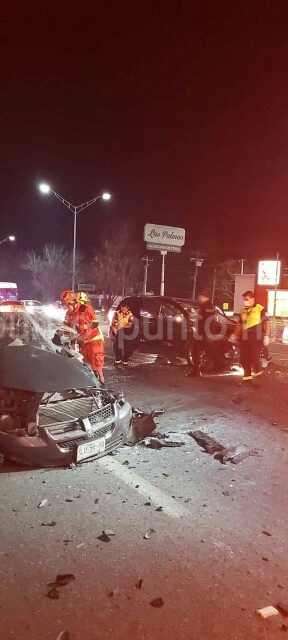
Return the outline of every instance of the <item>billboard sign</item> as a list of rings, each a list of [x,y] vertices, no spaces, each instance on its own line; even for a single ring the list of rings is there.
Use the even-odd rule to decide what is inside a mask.
[[[274,286],[279,285],[280,280],[281,262],[277,260],[273,261],[260,261],[258,265],[258,285]]]
[[[148,243],[181,247],[185,244],[185,229],[181,228],[158,225],[147,223],[144,228],[144,240]],[[167,248],[162,250],[168,250]]]

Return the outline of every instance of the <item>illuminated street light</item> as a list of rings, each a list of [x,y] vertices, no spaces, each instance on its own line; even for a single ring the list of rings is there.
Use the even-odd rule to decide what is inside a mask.
[[[43,183],[39,185],[39,189],[42,193],[46,194],[50,192],[50,188],[48,184]]]
[[[16,238],[14,238],[16,237],[11,235],[7,237],[0,241],[0,245],[6,242],[7,241],[15,241]]]
[[[85,209],[95,203],[98,199],[102,199],[106,201],[111,200],[111,195],[106,192],[101,195],[96,197],[91,200],[80,205],[76,206],[72,204],[54,191],[49,185],[45,183],[41,183],[39,186],[39,190],[44,194],[53,193],[57,199],[61,201],[74,215],[73,247],[72,272],[72,289],[74,292],[75,286],[76,257],[77,226],[77,214],[82,212]]]

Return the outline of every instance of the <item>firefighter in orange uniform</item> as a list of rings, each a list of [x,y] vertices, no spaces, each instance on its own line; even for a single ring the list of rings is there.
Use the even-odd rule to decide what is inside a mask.
[[[104,337],[101,329],[94,309],[88,302],[88,298],[87,294],[83,292],[76,293],[76,300],[77,306],[70,316],[73,326],[78,330],[78,340],[80,351],[84,358],[84,361],[90,365],[99,381],[104,384],[103,365],[104,367]]]
[[[67,309],[64,321],[64,324],[67,324],[68,326],[72,326],[72,318],[78,305],[78,303],[76,299],[76,294],[71,290],[66,290],[62,293],[61,297],[61,301],[62,303],[66,308]]]

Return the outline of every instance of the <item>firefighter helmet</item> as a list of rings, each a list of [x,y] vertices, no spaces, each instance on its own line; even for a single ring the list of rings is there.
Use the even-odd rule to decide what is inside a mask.
[[[75,299],[76,298],[75,293],[71,290],[65,290],[61,295],[61,301],[66,304],[72,303]]]
[[[80,292],[76,294],[76,299],[78,303],[83,304],[87,304],[88,302],[88,295],[84,292]]]

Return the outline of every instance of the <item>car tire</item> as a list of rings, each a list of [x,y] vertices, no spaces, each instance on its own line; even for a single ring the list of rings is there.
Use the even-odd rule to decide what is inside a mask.
[[[213,369],[213,363],[210,356],[208,356],[207,350],[204,346],[203,348],[200,357],[200,371],[209,371]],[[194,341],[191,341],[187,346],[185,352],[185,357],[187,361],[188,366],[193,367],[194,365],[193,355]]]

